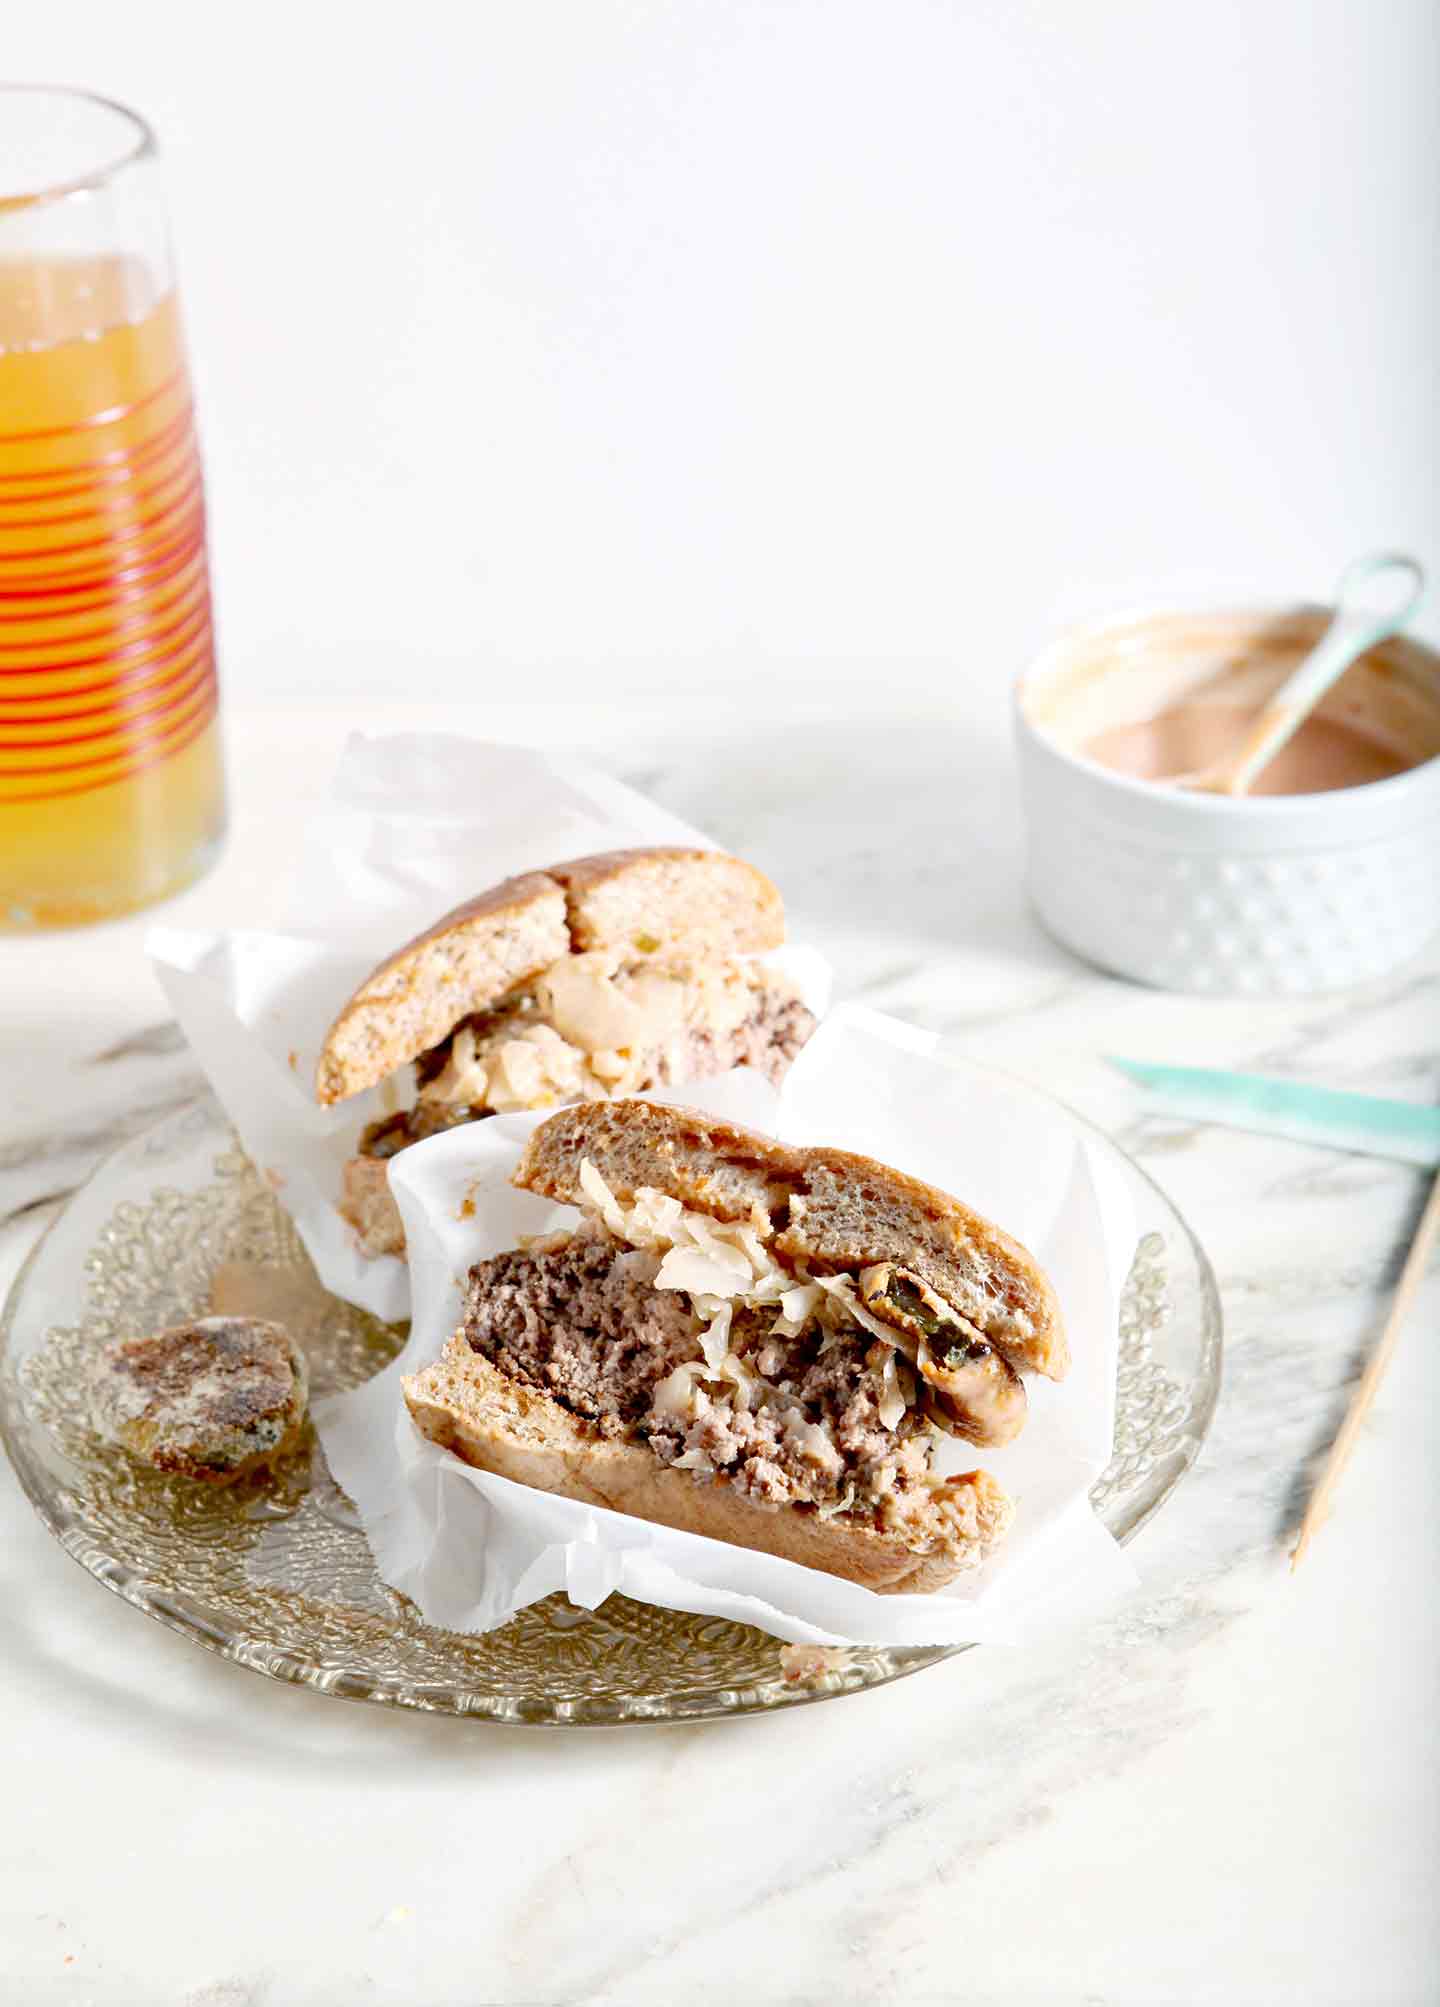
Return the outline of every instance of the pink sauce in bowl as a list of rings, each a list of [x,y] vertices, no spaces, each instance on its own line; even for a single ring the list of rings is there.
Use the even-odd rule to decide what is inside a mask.
[[[1247,726],[1326,629],[1328,608],[1301,608],[1129,614],[1064,634],[1033,662],[1016,684],[1015,721],[1031,901],[1044,928],[1083,958],[1121,976],[1192,994],[1294,995],[1340,989],[1398,968],[1440,933],[1440,652],[1412,637],[1392,637],[1352,664],[1250,794],[1233,798],[1179,786],[1176,779],[1204,770],[1243,740]]]
[[[1209,768],[1242,742],[1257,712],[1237,704],[1214,703],[1180,703],[1151,718],[1114,725],[1090,737],[1081,748],[1086,757],[1115,772],[1148,781],[1171,780]],[[1303,795],[1358,787],[1399,775],[1416,762],[1352,722],[1312,714],[1260,772],[1248,791],[1252,795]]]

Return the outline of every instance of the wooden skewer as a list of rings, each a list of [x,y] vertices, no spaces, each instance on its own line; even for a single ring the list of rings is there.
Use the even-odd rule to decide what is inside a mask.
[[[1335,1491],[1395,1350],[1403,1323],[1421,1282],[1432,1245],[1440,1231],[1440,1174],[1436,1177],[1404,1266],[1391,1309],[1379,1340],[1363,1374],[1321,1474],[1313,1490],[1291,1556],[1292,1571],[1297,1567],[1329,1512],[1331,1495]]]

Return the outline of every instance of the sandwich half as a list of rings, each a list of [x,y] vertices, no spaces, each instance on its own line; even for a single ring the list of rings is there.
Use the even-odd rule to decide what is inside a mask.
[[[885,1593],[932,1591],[982,1563],[1007,1531],[1013,1508],[1001,1485],[983,1469],[941,1478],[932,1467],[943,1434],[986,1445],[1010,1441],[1025,1422],[1025,1373],[1063,1378],[1069,1357],[1055,1293],[1032,1257],[1015,1241],[947,1194],[864,1157],[829,1149],[799,1150],[694,1111],[630,1100],[568,1107],[536,1129],[513,1179],[522,1189],[580,1208],[580,1224],[478,1263],[469,1272],[462,1321],[437,1362],[403,1382],[405,1401],[422,1432],[472,1465],[544,1490],[785,1557]]]
[[[783,903],[775,886],[757,869],[722,851],[656,848],[603,853],[512,878],[449,913],[374,969],[346,1003],[327,1034],[317,1065],[316,1099],[331,1105],[414,1066],[415,1090],[405,1105],[367,1126],[344,1172],[342,1210],[369,1254],[403,1252],[403,1226],[388,1187],[387,1160],[417,1140],[489,1114],[634,1094],[751,1065],[777,1081],[815,1024],[792,983],[756,959],[785,940]]]

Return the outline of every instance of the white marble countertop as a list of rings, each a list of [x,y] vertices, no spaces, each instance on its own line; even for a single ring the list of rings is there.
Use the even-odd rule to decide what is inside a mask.
[[[6,1752],[0,1801],[0,2002],[170,2007],[352,2007],[352,2003],[955,2002],[1111,2007],[1124,2003],[1421,2003],[1440,1988],[1437,1554],[1438,1279],[1433,1272],[1328,1527],[1298,1577],[1282,1560],[1311,1459],[1331,1434],[1417,1217],[1424,1179],[1402,1167],[1149,1116],[1102,1053],[1262,1067],[1431,1100],[1440,1088],[1440,960],[1360,993],[1302,1003],[1202,1002],[1146,993],[1088,971],[1044,939],[1020,896],[1017,818],[998,702],[993,715],[864,726],[792,717],[766,738],[739,719],[679,750],[674,723],[567,715],[566,738],[607,746],[606,763],[768,867],[785,887],[794,927],[842,962],[848,992],[958,1035],[973,1054],[1028,1075],[1108,1127],[1166,1188],[1210,1251],[1226,1299],[1227,1389],[1199,1466],[1132,1550],[1144,1583],[1118,1616],[1036,1651],[979,1650],[898,1686],[778,1718],[651,1732],[541,1734],[336,1705],[213,1659],[109,1597],[61,1554],[0,1470],[0,1706]],[[192,1093],[197,1079],[142,958],[143,917],[79,936],[0,941],[0,1282],[101,1150]],[[178,924],[264,924],[266,887],[333,763],[343,726],[421,722],[522,737],[536,716],[485,713],[237,713],[229,721],[237,814],[223,864],[164,914]]]

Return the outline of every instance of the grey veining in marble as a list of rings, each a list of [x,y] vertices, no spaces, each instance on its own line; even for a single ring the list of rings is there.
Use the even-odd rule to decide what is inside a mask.
[[[18,1124],[8,1123],[0,1144],[0,1228],[69,1195],[103,1156],[153,1121],[190,1101],[204,1083],[201,1070],[182,1044],[176,1025],[167,1021],[145,1027],[90,1055],[56,1086],[52,1100]]]

